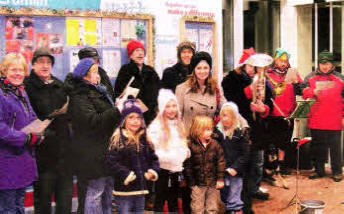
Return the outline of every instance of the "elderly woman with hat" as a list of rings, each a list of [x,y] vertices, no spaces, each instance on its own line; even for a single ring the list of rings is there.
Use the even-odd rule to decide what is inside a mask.
[[[161,82],[162,87],[165,88],[170,89],[174,92],[175,92],[176,86],[182,83],[186,80],[188,75],[190,75],[192,71],[190,68],[190,64],[192,56],[195,54],[195,44],[189,41],[182,41],[177,47],[177,54],[178,62],[174,65],[171,67],[169,67],[164,70]]]
[[[146,53],[145,48],[143,44],[137,41],[131,41],[127,46],[127,50],[130,61],[129,63],[122,66],[119,71],[118,76],[115,83],[114,91],[116,98],[120,97],[130,80],[134,78],[130,86],[131,87],[139,89],[139,92],[136,98],[140,99],[143,103],[148,109],[144,114],[144,118],[147,125],[154,119],[156,115],[157,101],[158,92],[160,88],[160,79],[154,68],[144,63]]]
[[[336,182],[342,181],[342,169],[341,146],[341,136],[343,112],[344,78],[336,69],[334,65],[333,54],[330,52],[324,51],[319,54],[319,60],[317,70],[311,73],[306,77],[302,86],[304,99],[315,99],[316,101],[309,112],[308,127],[311,132],[312,141],[311,142],[311,152],[315,161],[315,172],[309,176],[310,179],[317,179],[325,176],[325,163],[327,159],[328,149],[330,149],[332,179]]]
[[[105,154],[111,134],[118,124],[120,119],[120,111],[114,106],[114,102],[104,86],[100,84],[100,78],[98,72],[98,67],[92,59],[86,58],[79,61],[73,72],[73,77],[74,91],[70,92],[70,106],[68,110],[71,114],[74,137],[74,152],[77,159],[77,176],[82,180],[87,180],[87,186],[85,199],[79,197],[81,207],[84,201],[84,213],[102,213],[111,214],[111,199],[113,186],[113,182],[105,163]]]
[[[0,68],[1,75],[0,82],[0,171],[0,213],[24,213],[24,205],[25,189],[33,183],[37,178],[37,174],[34,147],[40,144],[43,138],[38,133],[25,133],[22,129],[36,119],[36,115],[31,106],[23,85],[24,78],[28,75],[28,67],[24,58],[21,54],[9,53],[3,59]]]

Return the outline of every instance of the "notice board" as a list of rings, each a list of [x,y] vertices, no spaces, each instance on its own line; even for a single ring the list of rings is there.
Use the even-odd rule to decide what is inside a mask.
[[[153,16],[142,14],[129,15],[117,13],[94,11],[64,11],[62,12],[38,9],[21,9],[8,11],[8,9],[1,8],[0,13],[0,57],[2,58],[6,54],[11,52],[22,53],[30,65],[34,50],[41,47],[49,48],[55,57],[55,64],[53,68],[53,75],[62,80],[63,80],[68,73],[73,71],[79,60],[77,54],[80,49],[90,46],[96,48],[101,57],[100,64],[106,71],[113,83],[121,66],[128,62],[126,47],[131,40],[137,40],[143,43],[146,49],[146,63],[152,66],[154,61],[153,50]]]

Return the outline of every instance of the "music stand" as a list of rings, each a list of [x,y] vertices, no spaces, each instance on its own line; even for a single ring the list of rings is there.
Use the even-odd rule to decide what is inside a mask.
[[[307,116],[312,106],[315,102],[314,100],[310,100],[306,101],[302,100],[303,101],[297,101],[297,106],[296,108],[289,118],[294,119],[295,119],[295,123],[296,131],[295,136],[296,136],[293,140],[293,142],[297,142],[297,147],[296,168],[296,180],[295,178],[296,186],[294,195],[292,198],[284,209],[286,209],[291,206],[294,206],[294,210],[295,214],[298,214],[301,209],[301,202],[300,198],[298,194],[299,186],[299,177],[300,171],[299,173],[300,147],[301,146],[300,141],[306,140],[305,141],[305,142],[309,141],[309,138],[299,139],[300,133],[300,119],[303,118],[308,118]]]

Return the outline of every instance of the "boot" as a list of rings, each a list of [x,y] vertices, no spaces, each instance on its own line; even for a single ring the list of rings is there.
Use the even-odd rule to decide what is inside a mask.
[[[285,161],[285,160],[281,161],[277,161],[279,162],[280,174],[283,175],[291,175],[291,172]]]

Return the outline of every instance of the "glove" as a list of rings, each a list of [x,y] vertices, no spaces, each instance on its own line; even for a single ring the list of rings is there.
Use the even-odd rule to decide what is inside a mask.
[[[128,184],[136,179],[136,176],[134,172],[132,170],[127,177],[124,182],[124,185],[128,185]]]
[[[150,169],[144,174],[144,176],[146,179],[147,180],[156,181],[158,179],[158,175],[157,174],[154,170]]]
[[[40,145],[44,139],[44,135],[36,133],[31,133],[27,135],[27,138],[25,144],[32,147],[38,145]]]

